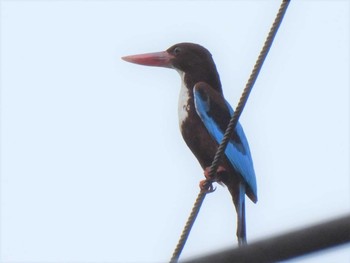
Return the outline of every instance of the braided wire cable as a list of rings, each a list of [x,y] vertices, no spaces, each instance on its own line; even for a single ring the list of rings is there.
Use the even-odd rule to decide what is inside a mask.
[[[263,46],[242,94],[239,102],[225,132],[224,137],[219,146],[211,166],[209,174],[209,178],[215,178],[216,171],[224,155],[224,152],[236,126],[239,118],[248,99],[250,93],[256,80],[273,42],[275,36],[286,12],[288,6],[291,0],[283,0]],[[186,223],[177,245],[174,251],[170,262],[175,263],[177,262],[184,247],[193,225],[199,212],[201,206],[208,191],[204,190],[201,190],[196,199],[189,217]],[[213,180],[207,179],[206,186],[208,190],[213,189],[212,186]]]
[[[288,0],[283,0],[274,22],[269,32],[262,49],[255,64],[251,74],[248,80],[245,88],[241,96],[240,100],[232,117],[225,132],[224,137],[219,146],[210,169],[209,177],[213,177],[215,174],[218,167],[219,163],[223,156],[227,145],[232,135],[234,129],[238,122],[238,120],[248,99],[250,93],[261,69],[263,64],[272,45],[272,43],[280,25],[287,8],[290,1]]]

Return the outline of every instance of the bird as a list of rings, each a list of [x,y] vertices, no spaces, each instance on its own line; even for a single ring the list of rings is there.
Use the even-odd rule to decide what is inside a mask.
[[[204,172],[205,177],[209,180],[210,167],[228,124],[234,112],[229,103],[225,100],[219,75],[211,53],[205,48],[198,44],[185,42],[176,44],[164,51],[121,57],[125,61],[137,64],[175,69],[181,77],[181,86],[178,103],[178,114],[180,131],[185,142],[197,159]],[[246,194],[253,203],[257,203],[257,183],[251,154],[247,139],[240,123],[238,122],[227,146],[224,157],[217,169],[215,177],[210,179],[226,186],[230,193],[237,213],[237,229],[236,234],[239,246],[247,244],[246,231],[245,200]],[[205,179],[199,184],[203,189]]]

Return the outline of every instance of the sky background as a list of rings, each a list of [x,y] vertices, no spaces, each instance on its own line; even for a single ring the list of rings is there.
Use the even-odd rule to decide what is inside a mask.
[[[198,182],[203,179],[201,168],[183,141],[178,128],[177,107],[180,79],[176,72],[168,69],[147,67],[126,63],[119,58],[126,55],[165,50],[175,43],[186,42],[200,43],[211,51],[220,74],[226,99],[235,107],[278,9],[281,1],[16,1],[2,0],[0,4],[1,32],[1,155],[0,262],[162,262],[169,260],[199,190]],[[248,241],[253,241],[337,217],[350,212],[349,148],[349,65],[350,1],[292,1],[269,54],[240,119],[249,141],[257,177],[259,202],[255,204],[246,199]],[[228,190],[218,185],[216,192],[207,196],[182,255],[184,259],[236,245],[236,215]],[[289,262],[350,262],[350,249],[348,245]]]

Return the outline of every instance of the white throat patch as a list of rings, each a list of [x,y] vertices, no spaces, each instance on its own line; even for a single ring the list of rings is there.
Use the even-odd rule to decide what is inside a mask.
[[[190,107],[188,102],[190,98],[189,91],[186,86],[184,81],[185,75],[185,73],[181,71],[178,70],[179,75],[180,73],[181,81],[181,88],[179,96],[178,107],[178,114],[180,130],[183,123],[187,118],[189,114],[188,111],[190,110],[189,107]]]

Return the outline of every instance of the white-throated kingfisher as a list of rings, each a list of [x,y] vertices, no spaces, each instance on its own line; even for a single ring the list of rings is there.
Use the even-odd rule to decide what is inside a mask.
[[[179,43],[162,52],[134,55],[123,57],[125,61],[143,65],[173,68],[180,74],[182,81],[178,107],[179,124],[182,135],[186,143],[198,160],[205,174],[208,179],[210,168],[219,145],[223,137],[228,124],[233,114],[233,110],[223,95],[220,79],[212,56],[208,50],[198,44],[188,43]],[[246,243],[245,204],[245,194],[255,203],[257,202],[257,186],[253,164],[248,142],[244,133],[242,126],[238,123],[225,151],[225,155],[218,168],[215,181],[226,185],[232,197],[237,213],[237,236],[239,245]]]

